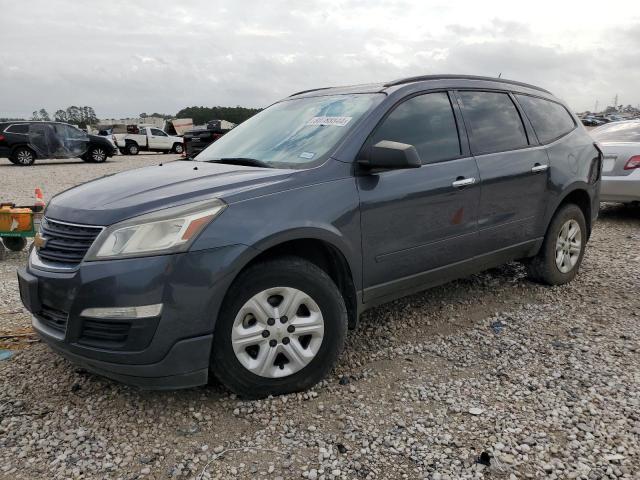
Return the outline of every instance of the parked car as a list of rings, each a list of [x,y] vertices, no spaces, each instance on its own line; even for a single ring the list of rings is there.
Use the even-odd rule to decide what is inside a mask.
[[[586,116],[581,119],[582,124],[586,126],[599,126],[605,124],[605,122],[595,117],[591,116]]]
[[[610,123],[594,129],[590,133],[595,140],[600,144],[604,154],[601,188],[601,201],[610,202],[633,203],[640,202],[640,119]]]
[[[87,162],[102,163],[118,152],[111,140],[97,135],[90,135],[74,126],[69,124],[58,122],[13,121],[0,123],[0,158],[7,158],[13,163],[20,166],[28,166],[33,164],[36,159],[55,158],[80,158]]]
[[[203,385],[213,374],[231,390],[249,398],[308,389],[333,368],[344,345],[347,328],[355,328],[360,314],[373,306],[513,260],[523,260],[532,279],[551,285],[569,283],[577,273],[598,211],[601,156],[593,140],[561,101],[542,88],[503,79],[445,75],[408,78],[383,84],[312,90],[291,95],[255,115],[209,146],[194,162],[178,161],[105,177],[60,193],[50,201],[27,266],[18,272],[22,300],[33,316],[33,328],[55,350],[85,368],[123,382],[147,388],[173,388]]]
[[[159,129],[154,127],[129,125],[125,131],[115,125],[112,131],[113,139],[122,153],[130,155],[136,155],[141,151],[162,152],[167,153],[171,152],[179,154],[183,152],[183,139],[178,136],[171,136]]]
[[[212,120],[206,123],[205,128],[198,128],[187,131],[184,135],[184,150],[187,158],[194,158],[203,150],[212,143],[236,126],[234,123],[223,120]]]

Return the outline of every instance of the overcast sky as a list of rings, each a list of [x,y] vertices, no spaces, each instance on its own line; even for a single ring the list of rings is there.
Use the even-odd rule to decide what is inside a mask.
[[[293,92],[314,87],[390,80],[398,77],[437,73],[461,73],[496,76],[528,82],[547,88],[579,111],[610,104],[617,93],[621,104],[640,105],[640,1],[570,1],[536,2],[452,1],[435,2],[394,0],[244,1],[113,0],[101,1],[45,0],[0,0],[0,116],[29,116],[33,110],[45,107],[50,113],[70,105],[91,105],[99,117],[137,116],[141,112],[175,113],[181,108],[194,105],[262,107]]]

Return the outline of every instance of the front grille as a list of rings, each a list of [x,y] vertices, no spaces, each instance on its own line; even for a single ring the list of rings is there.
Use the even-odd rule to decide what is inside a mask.
[[[131,322],[118,322],[109,320],[105,321],[90,319],[83,319],[82,329],[79,341],[84,344],[92,346],[103,347],[113,347],[123,345],[127,340],[131,326]]]
[[[68,313],[64,311],[55,309],[42,304],[42,309],[38,316],[42,323],[48,327],[64,334],[66,330],[68,318]]]
[[[45,246],[38,249],[38,254],[41,259],[59,263],[74,264],[80,263],[98,235],[102,231],[103,227],[83,225],[73,225],[44,218],[41,224],[40,235],[47,240]]]

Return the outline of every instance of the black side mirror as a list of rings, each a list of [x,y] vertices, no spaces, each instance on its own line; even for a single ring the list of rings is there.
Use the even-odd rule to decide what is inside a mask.
[[[417,168],[421,167],[421,160],[417,151],[413,145],[384,140],[377,143],[369,148],[364,157],[357,162],[364,167],[371,169],[398,169]]]

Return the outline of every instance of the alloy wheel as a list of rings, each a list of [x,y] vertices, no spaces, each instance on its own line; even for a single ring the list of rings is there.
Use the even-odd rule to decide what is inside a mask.
[[[559,232],[556,243],[556,254],[555,259],[558,270],[562,273],[568,273],[575,267],[580,257],[582,246],[582,235],[580,226],[577,221],[571,219],[564,223]]]
[[[22,150],[17,153],[16,159],[19,164],[26,165],[30,165],[33,161],[33,155],[30,151],[26,150]]]
[[[97,148],[92,151],[91,156],[92,160],[99,163],[104,161],[106,158],[106,153],[103,149]]]
[[[307,294],[297,289],[289,287],[275,287],[260,292],[249,299],[241,308],[235,318],[231,334],[233,349],[238,360],[246,369],[259,376],[269,378],[279,378],[294,374],[309,364],[318,354],[324,335],[324,321],[322,313],[316,302]]]

